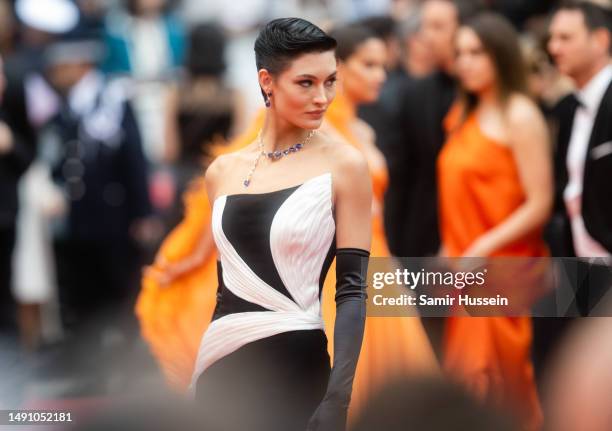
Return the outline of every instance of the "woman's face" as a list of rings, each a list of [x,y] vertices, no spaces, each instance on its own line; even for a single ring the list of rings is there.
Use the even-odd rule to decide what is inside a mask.
[[[354,53],[342,63],[339,68],[342,87],[346,94],[352,99],[359,103],[370,103],[376,101],[379,96],[381,88],[386,78],[385,63],[386,65],[386,47],[383,41],[377,38],[371,38],[366,40],[358,46]]]
[[[289,123],[304,129],[316,129],[320,127],[325,113],[334,98],[336,89],[336,60],[334,51],[304,54],[291,61],[289,67],[274,77],[264,69],[260,70],[259,75],[260,85],[264,91],[272,93],[270,109]]]
[[[482,93],[492,88],[496,83],[496,73],[494,64],[490,56],[485,50],[477,34],[471,28],[463,27],[459,31],[456,40],[456,71],[461,84],[466,91],[473,93]]]

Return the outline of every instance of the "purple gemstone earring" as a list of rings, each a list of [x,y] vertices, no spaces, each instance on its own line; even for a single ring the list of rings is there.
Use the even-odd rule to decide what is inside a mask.
[[[272,93],[270,92],[266,94],[268,95],[267,96],[265,100],[265,106],[269,108],[271,106],[271,102],[270,99],[272,95]]]

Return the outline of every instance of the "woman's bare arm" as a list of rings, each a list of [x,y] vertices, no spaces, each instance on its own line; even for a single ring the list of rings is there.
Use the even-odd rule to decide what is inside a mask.
[[[339,161],[334,178],[336,230],[336,248],[358,248],[366,250],[370,250],[372,216],[371,212],[372,188],[367,162],[359,151],[347,145],[343,145]]]

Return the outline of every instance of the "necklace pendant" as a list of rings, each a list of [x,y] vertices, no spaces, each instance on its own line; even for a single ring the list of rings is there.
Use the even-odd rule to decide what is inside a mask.
[[[247,177],[243,182],[244,188],[249,187],[252,176],[258,164],[260,157],[266,158],[272,161],[276,161],[292,153],[295,153],[301,150],[305,144],[309,142],[315,131],[310,131],[305,140],[290,147],[283,150],[276,150],[271,152],[267,152],[264,150],[264,146],[262,138],[262,131],[260,130],[257,137],[259,153],[253,164],[253,165]]]

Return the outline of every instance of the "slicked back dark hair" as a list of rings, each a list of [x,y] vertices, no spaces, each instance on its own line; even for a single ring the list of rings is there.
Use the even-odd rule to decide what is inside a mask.
[[[303,19],[297,18],[282,18],[273,20],[266,24],[260,32],[255,42],[255,53],[257,69],[266,69],[272,74],[278,74],[284,71],[294,59],[304,54],[330,51],[336,49],[336,41],[317,26]]]
[[[605,8],[593,2],[584,0],[580,1],[576,0],[563,0],[557,9],[557,11],[562,10],[572,10],[579,11],[583,14],[586,26],[591,32],[602,27],[612,34],[612,6],[609,8]]]
[[[367,40],[374,38],[383,40],[373,31],[364,25],[357,23],[345,25],[334,29],[329,34],[337,41],[336,56],[339,60],[344,61],[354,54],[358,47]]]

